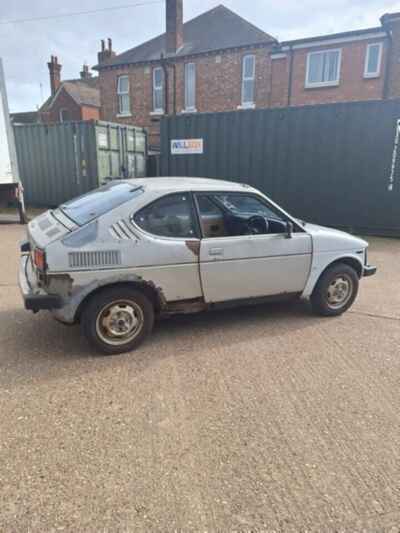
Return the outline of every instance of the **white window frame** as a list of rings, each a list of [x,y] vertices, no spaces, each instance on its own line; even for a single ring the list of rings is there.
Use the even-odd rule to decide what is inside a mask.
[[[185,107],[184,112],[196,112],[196,75],[196,63],[192,62],[188,62],[190,63],[185,63],[184,68],[184,80],[185,102]],[[191,106],[188,105],[188,92],[189,88],[188,81],[188,72],[190,66],[193,66],[194,81],[193,90],[194,91],[193,98],[193,105]]]
[[[59,121],[62,123],[68,122],[71,120],[64,120],[63,116],[63,112],[65,112],[69,113],[69,110],[66,108],[60,108],[59,113]]]
[[[118,108],[118,112],[117,117],[131,116],[131,112],[130,91],[130,83],[129,76],[124,74],[125,75],[119,75],[117,79],[117,86]],[[121,91],[120,86],[120,82],[122,78],[126,78],[128,82],[128,86],[126,91]],[[122,101],[122,97],[125,97],[128,96],[128,108],[127,110],[123,110],[121,104]]]
[[[375,78],[380,77],[381,71],[381,67],[383,52],[383,43],[381,42],[376,42],[374,43],[369,43],[366,48],[365,60],[364,69],[364,78]],[[368,71],[368,67],[370,51],[371,47],[376,47],[374,46],[379,46],[379,51],[377,69],[375,72],[370,72]]]
[[[153,114],[164,114],[165,97],[164,92],[165,81],[164,76],[164,71],[162,67],[156,67],[154,68],[153,69],[153,89],[152,93],[153,103]],[[156,105],[156,91],[161,91],[162,97],[162,108],[157,108]],[[161,71],[162,77],[161,85],[156,86],[156,73],[157,71]]]
[[[342,52],[342,48],[337,48],[333,49],[329,48],[327,49],[310,52],[307,55],[307,61],[305,83],[305,88],[331,87],[337,86],[340,84],[341,66]],[[316,55],[321,55],[330,52],[338,52],[338,59],[337,76],[335,80],[326,81],[318,82],[310,82],[309,79],[310,62],[311,56]]]
[[[255,107],[256,87],[256,56],[253,54],[248,54],[242,57],[242,76],[241,99],[241,104],[238,108],[245,109],[251,109]],[[244,87],[246,81],[252,81],[254,85],[253,92],[253,102],[244,102]],[[248,58],[253,58],[253,75],[250,77],[245,77],[245,63]]]

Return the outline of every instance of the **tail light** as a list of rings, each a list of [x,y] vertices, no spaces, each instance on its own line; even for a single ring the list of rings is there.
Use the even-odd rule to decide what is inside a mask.
[[[38,248],[35,248],[34,253],[34,263],[37,268],[42,271],[45,271],[46,267],[46,256],[44,251]]]

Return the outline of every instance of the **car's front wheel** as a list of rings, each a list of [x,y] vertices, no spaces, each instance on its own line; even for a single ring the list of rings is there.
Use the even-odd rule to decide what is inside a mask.
[[[352,267],[343,263],[334,265],[326,270],[321,276],[315,287],[311,297],[312,308],[315,313],[324,316],[336,316],[341,314],[348,310],[354,302],[358,294],[359,280],[357,273]]]
[[[136,348],[141,344],[151,331],[154,323],[154,308],[149,299],[141,292],[127,286],[105,288],[93,296],[84,307],[81,319],[81,329],[92,347],[106,355],[112,355],[127,352]]]

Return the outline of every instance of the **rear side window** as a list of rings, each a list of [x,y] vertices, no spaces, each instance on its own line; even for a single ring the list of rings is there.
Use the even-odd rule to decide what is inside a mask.
[[[149,233],[160,236],[176,238],[191,238],[196,237],[192,204],[191,199],[189,195],[180,193],[166,196],[144,208],[134,215],[134,221],[140,228]]]
[[[79,225],[84,225],[121,205],[126,202],[130,201],[139,196],[144,192],[143,187],[139,187],[126,182],[114,182],[68,202],[60,206],[61,211],[74,222]]]

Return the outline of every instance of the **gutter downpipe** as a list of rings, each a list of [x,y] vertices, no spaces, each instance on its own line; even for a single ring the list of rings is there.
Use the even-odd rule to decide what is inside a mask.
[[[391,30],[389,28],[385,28],[388,38],[388,43],[386,55],[386,60],[384,77],[383,90],[382,99],[384,100],[388,99],[389,87],[389,80],[392,58],[393,46],[393,42]]]
[[[176,113],[176,109],[177,95],[176,96],[177,88],[176,69],[176,65],[175,61],[172,65],[173,71],[174,80],[173,85],[173,114],[175,117]]]
[[[167,116],[169,113],[169,85],[168,66],[168,62],[163,53],[161,56],[160,60],[164,75],[164,105],[165,109],[164,110],[164,114]]]

